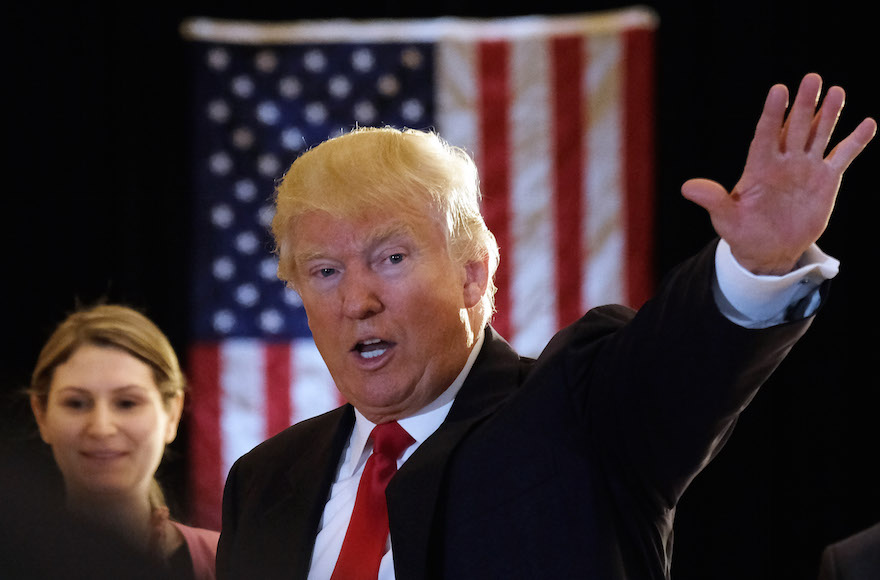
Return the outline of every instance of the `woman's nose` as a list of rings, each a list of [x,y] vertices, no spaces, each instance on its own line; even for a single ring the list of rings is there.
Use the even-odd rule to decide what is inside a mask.
[[[115,433],[116,429],[116,418],[115,414],[108,404],[98,402],[94,405],[89,414],[88,421],[88,434],[96,436],[103,436]]]

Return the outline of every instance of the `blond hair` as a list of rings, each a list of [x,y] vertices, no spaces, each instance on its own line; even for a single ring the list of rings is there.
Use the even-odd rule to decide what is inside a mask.
[[[434,132],[385,128],[357,128],[350,132],[328,140],[309,150],[296,160],[276,188],[275,197],[276,212],[271,226],[279,259],[278,277],[295,289],[297,284],[291,239],[299,218],[309,211],[323,211],[345,218],[355,217],[375,208],[387,208],[392,212],[432,212],[444,223],[449,255],[458,264],[486,260],[489,265],[489,283],[476,312],[483,325],[487,323],[494,309],[494,276],[499,260],[498,246],[481,213],[481,195],[476,165],[464,150],[450,145]]]

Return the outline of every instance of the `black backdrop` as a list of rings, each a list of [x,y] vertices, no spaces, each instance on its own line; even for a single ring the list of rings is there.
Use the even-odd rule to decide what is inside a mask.
[[[467,0],[365,2],[348,8],[338,3],[240,2],[110,3],[91,0],[46,8],[36,1],[5,8],[4,140],[8,143],[2,182],[3,274],[2,421],[4,438],[19,444],[30,429],[28,410],[14,394],[26,381],[42,341],[77,300],[88,302],[104,297],[143,308],[168,334],[186,362],[189,237],[187,79],[178,24],[192,15],[276,20],[324,17],[391,18],[449,15],[484,16],[592,11],[628,3],[554,0],[524,0],[516,8],[484,6]],[[873,143],[845,176],[836,212],[820,245],[843,262],[829,300],[811,330],[749,406],[723,453],[695,480],[679,508],[673,572],[676,579],[815,578],[821,546],[880,520],[880,482],[875,474],[880,440],[875,417],[880,399],[872,356],[878,343],[871,274],[876,180],[869,181],[880,161],[880,143]],[[661,17],[657,40],[657,274],[701,247],[713,233],[703,212],[679,197],[680,183],[693,176],[713,177],[730,187],[738,176],[766,90],[777,81],[794,87],[805,72],[816,71],[850,95],[837,132],[845,134],[867,115],[880,116],[875,26],[864,8],[849,0],[821,3],[689,1],[647,2]],[[164,477],[173,505],[185,506],[186,423]]]

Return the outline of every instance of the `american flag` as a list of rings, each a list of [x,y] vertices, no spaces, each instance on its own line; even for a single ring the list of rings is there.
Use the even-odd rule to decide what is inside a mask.
[[[309,147],[360,124],[434,129],[446,140],[471,152],[480,168],[486,218],[501,247],[495,327],[523,354],[536,355],[554,332],[592,306],[613,302],[638,306],[647,298],[652,286],[654,53],[655,14],[640,7],[601,13],[485,19],[440,18],[423,20],[254,22],[190,19],[181,26],[191,57],[193,139],[194,257],[192,288],[192,343],[188,355],[191,392],[188,410],[190,519],[196,525],[219,529],[223,484],[231,463],[261,441],[293,423],[335,407],[342,402],[313,343],[298,296],[276,278],[276,262],[269,233],[274,186],[293,160]]]

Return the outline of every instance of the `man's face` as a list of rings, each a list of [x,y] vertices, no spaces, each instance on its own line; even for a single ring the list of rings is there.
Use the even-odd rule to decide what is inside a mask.
[[[431,402],[447,388],[463,368],[478,329],[471,329],[466,310],[480,300],[480,276],[486,272],[477,265],[458,266],[450,259],[442,224],[431,216],[408,213],[387,216],[375,211],[355,218],[339,218],[317,210],[300,218],[291,236],[297,284],[317,346],[341,394],[375,424],[410,416]]]

